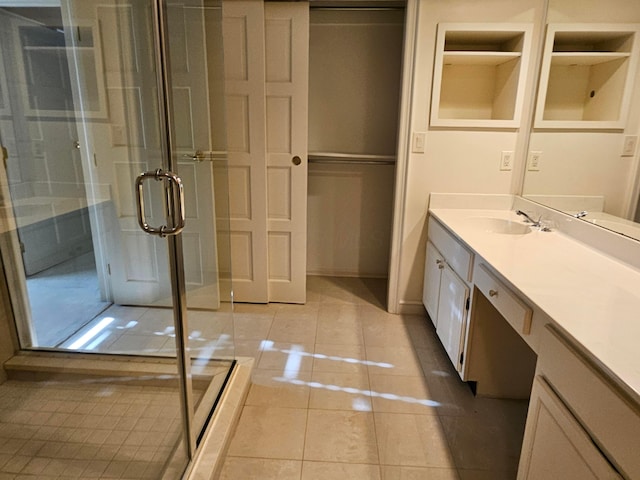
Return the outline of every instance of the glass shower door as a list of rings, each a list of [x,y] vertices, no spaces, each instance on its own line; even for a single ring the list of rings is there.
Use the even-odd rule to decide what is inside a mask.
[[[6,225],[1,247],[13,299],[21,347],[105,354],[114,362],[123,355],[133,370],[151,372],[151,380],[170,385],[157,426],[167,424],[168,431],[147,431],[144,437],[151,442],[174,442],[165,456],[166,478],[179,478],[196,449],[197,441],[233,362],[233,351],[228,264],[228,229],[224,225],[226,197],[223,130],[216,129],[223,106],[222,75],[212,75],[222,58],[220,7],[196,0],[166,3],[160,0],[62,0],[60,7],[0,7],[0,61],[4,65],[0,86],[0,139],[7,152],[7,180],[2,182]],[[70,288],[69,279],[80,286],[90,284],[96,307],[75,324],[69,324],[66,318],[90,302]],[[62,277],[68,282],[58,290],[48,290],[49,297],[28,284],[48,285]],[[87,264],[92,278],[73,276]],[[153,427],[143,413],[131,421]],[[58,257],[47,250],[55,247],[61,252]],[[136,377],[134,384],[149,382]]]

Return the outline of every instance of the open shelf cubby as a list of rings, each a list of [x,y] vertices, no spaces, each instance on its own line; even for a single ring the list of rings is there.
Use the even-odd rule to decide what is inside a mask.
[[[443,23],[438,26],[432,95],[431,126],[446,127],[518,128],[521,115],[523,87],[529,55],[531,26],[527,24],[455,24]]]
[[[549,24],[547,29],[541,69],[534,127],[553,129],[624,129],[636,70],[640,32],[640,24]]]

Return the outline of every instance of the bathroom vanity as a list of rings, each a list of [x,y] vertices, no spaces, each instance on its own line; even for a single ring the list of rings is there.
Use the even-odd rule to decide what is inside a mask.
[[[531,398],[518,474],[518,479],[640,478],[640,360],[636,347],[640,332],[640,267],[615,257],[640,259],[637,242],[616,237],[612,251],[597,250],[593,245],[606,246],[607,242],[598,231],[580,240],[571,235],[577,220],[521,198],[508,195],[450,195],[432,194],[430,202],[427,251],[423,301],[452,362],[462,379],[474,383],[478,395],[508,398]],[[528,225],[514,212],[518,209],[543,217],[552,228],[548,233]]]

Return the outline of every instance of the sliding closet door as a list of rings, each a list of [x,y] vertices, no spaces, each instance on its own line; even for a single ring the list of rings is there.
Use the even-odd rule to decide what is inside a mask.
[[[268,303],[267,261],[266,151],[265,128],[264,36],[264,8],[262,0],[223,1],[223,14],[225,81],[227,112],[230,197],[230,219],[232,266],[234,300],[240,302]]]
[[[308,2],[284,3],[265,3],[265,52],[267,160],[267,179],[269,300],[273,302],[304,303],[306,298],[307,179],[308,84],[309,7]]]
[[[260,0],[224,2],[225,65],[231,196],[230,202],[234,298],[236,302],[273,302],[304,303],[306,284],[307,115],[308,95],[308,48],[309,6],[307,2],[264,2]]]

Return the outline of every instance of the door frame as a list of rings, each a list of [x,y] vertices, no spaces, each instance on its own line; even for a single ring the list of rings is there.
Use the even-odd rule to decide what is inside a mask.
[[[411,127],[413,111],[412,104],[414,92],[416,50],[418,38],[419,0],[407,0],[405,14],[405,23],[403,57],[397,151],[394,194],[393,217],[389,266],[387,310],[391,313],[415,313],[423,310],[422,304],[404,303],[400,295],[402,274],[401,263],[403,252],[403,243],[405,221],[407,180],[411,140]]]

